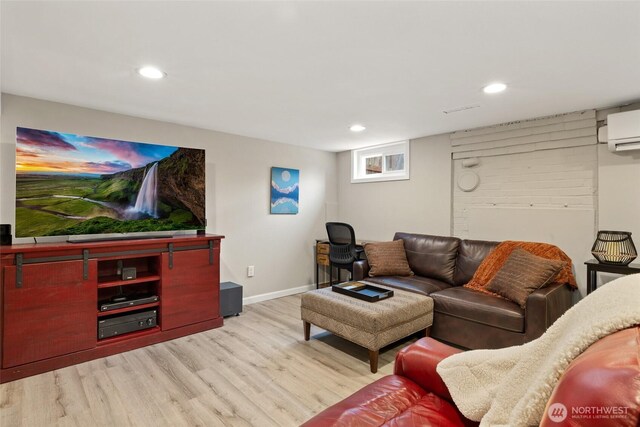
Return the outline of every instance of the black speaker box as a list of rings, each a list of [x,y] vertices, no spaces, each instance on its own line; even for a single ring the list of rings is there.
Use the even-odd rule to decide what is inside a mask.
[[[12,243],[11,224],[0,224],[0,245],[11,245]]]
[[[233,315],[238,315],[242,310],[242,286],[232,282],[224,282],[220,284],[220,313],[222,317],[225,317]]]

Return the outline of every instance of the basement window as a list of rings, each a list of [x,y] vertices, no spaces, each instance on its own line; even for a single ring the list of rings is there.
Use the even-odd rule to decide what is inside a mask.
[[[405,180],[409,180],[409,167],[410,141],[401,141],[392,143],[358,149],[351,151],[352,167],[351,183],[357,183],[382,181]]]

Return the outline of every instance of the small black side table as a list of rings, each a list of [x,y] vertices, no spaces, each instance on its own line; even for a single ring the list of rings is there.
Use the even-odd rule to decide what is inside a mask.
[[[607,264],[601,263],[593,258],[592,260],[586,261],[585,264],[587,267],[587,294],[589,294],[597,288],[597,272],[604,272],[625,275],[640,273],[640,264],[634,264],[632,263],[625,266],[621,265]]]

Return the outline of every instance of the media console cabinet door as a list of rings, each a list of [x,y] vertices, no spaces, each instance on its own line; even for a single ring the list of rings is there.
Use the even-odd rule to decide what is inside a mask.
[[[162,330],[166,330],[217,318],[219,314],[219,250],[214,250],[214,261],[210,264],[209,249],[197,250],[177,251],[173,253],[172,268],[169,268],[169,253],[163,253],[162,266],[161,307],[160,313]]]
[[[3,334],[2,367],[7,368],[95,347],[97,340],[96,314],[97,310],[97,265],[95,260],[90,260],[88,266],[88,278],[84,280],[84,268],[83,261],[71,261],[27,264],[22,266],[22,286],[17,288],[17,266],[4,266],[3,307]]]

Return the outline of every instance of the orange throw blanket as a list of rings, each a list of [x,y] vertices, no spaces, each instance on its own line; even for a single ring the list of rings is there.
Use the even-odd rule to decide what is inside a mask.
[[[498,296],[498,295],[484,289],[495,275],[502,267],[513,250],[518,247],[528,251],[534,255],[549,259],[564,261],[565,265],[556,276],[553,283],[558,283],[567,284],[577,289],[577,284],[572,269],[572,261],[563,251],[556,246],[545,243],[514,241],[504,241],[497,246],[481,263],[470,282],[463,286],[487,294]]]

